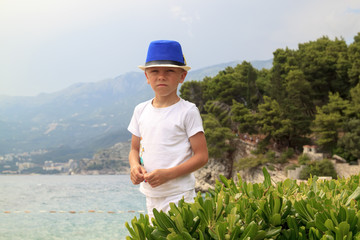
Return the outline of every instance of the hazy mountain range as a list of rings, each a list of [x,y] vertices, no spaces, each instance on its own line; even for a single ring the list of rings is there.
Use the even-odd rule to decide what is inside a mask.
[[[41,149],[46,149],[58,156],[61,160],[66,161],[70,158],[79,158],[92,156],[97,150],[109,147],[118,142],[129,141],[130,135],[126,129],[131,117],[135,105],[153,97],[153,93],[142,72],[130,72],[111,79],[90,83],[79,83],[57,92],[48,94],[43,94],[33,97],[16,97],[0,96],[0,155],[11,153],[18,153]],[[206,76],[215,76],[219,71],[225,69],[228,65],[233,67],[243,61],[236,61],[190,71],[186,80],[201,80]],[[272,68],[272,59],[264,61],[254,61],[250,63],[256,68]]]

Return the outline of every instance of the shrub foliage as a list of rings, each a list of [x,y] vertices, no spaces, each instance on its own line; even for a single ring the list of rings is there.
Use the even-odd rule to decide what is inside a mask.
[[[311,175],[322,176],[326,176],[331,177],[334,179],[338,178],[337,177],[337,173],[331,161],[327,159],[324,159],[320,161],[313,161],[308,163],[305,167],[300,173],[300,179],[304,179],[302,180],[308,179]]]
[[[125,224],[130,234],[127,239],[208,239],[352,239],[360,239],[360,190],[359,183],[360,175],[329,181],[318,181],[317,177],[309,178],[307,182],[297,184],[295,180],[287,179],[272,185],[269,173],[264,167],[264,183],[247,183],[238,176],[239,180],[235,184],[234,180],[220,176],[221,181],[217,181],[214,189],[208,192],[203,196],[199,192],[193,203],[187,203],[182,200],[177,205],[171,204],[171,210],[167,213],[154,211],[154,217],[151,225],[148,215],[141,214],[139,219],[135,217],[130,223]]]

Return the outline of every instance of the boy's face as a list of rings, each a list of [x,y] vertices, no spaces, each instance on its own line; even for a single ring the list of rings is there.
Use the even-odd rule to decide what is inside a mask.
[[[150,84],[156,95],[164,97],[172,95],[177,93],[177,88],[179,84],[183,82],[188,72],[180,68],[172,67],[150,67],[145,70],[145,74],[147,79],[148,84]]]

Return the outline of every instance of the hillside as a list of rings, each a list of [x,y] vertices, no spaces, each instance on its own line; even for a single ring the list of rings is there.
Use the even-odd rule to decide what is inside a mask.
[[[133,109],[137,104],[153,97],[153,92],[146,82],[142,72],[130,72],[114,78],[92,83],[79,83],[57,92],[49,94],[43,94],[33,97],[14,97],[0,96],[0,155],[28,152],[40,149],[48,150],[47,154],[33,156],[34,160],[39,162],[50,159],[65,163],[70,158],[80,159],[84,157],[90,157],[100,149],[111,147],[116,143],[129,140],[130,136],[126,129],[131,117]],[[205,76],[213,76],[228,66],[233,66],[241,61],[216,65],[201,69],[190,71],[187,77],[188,80],[200,80]],[[259,68],[271,67],[271,60],[253,62]]]

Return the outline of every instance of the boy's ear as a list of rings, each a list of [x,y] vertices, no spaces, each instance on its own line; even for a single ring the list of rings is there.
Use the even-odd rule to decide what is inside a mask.
[[[149,79],[147,75],[146,71],[144,71],[145,76],[148,84],[150,84]]]
[[[181,78],[180,83],[183,83],[186,77],[188,72],[184,70],[181,75]]]

